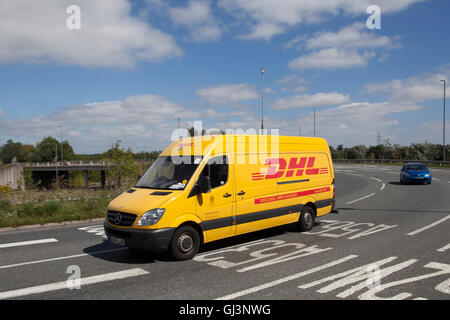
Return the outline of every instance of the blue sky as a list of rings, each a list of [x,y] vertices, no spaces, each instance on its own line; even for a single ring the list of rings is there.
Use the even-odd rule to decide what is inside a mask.
[[[442,143],[442,79],[448,79],[450,74],[449,22],[445,15],[450,11],[450,2],[443,0],[400,0],[396,1],[340,0],[321,1],[217,0],[164,1],[160,0],[97,0],[45,1],[5,0],[0,5],[0,146],[8,139],[34,144],[49,134],[60,139],[62,125],[64,138],[72,144],[77,153],[103,152],[118,139],[135,151],[160,149],[169,143],[180,116],[182,128],[201,120],[206,128],[249,130],[260,126],[261,65],[265,68],[265,128],[279,129],[280,134],[287,135],[313,135],[313,108],[317,107],[317,135],[325,137],[331,145],[376,145],[378,131],[393,144],[409,145],[414,142]],[[369,30],[366,26],[368,5],[378,5],[381,10],[381,29]],[[65,10],[73,3],[80,8],[80,30],[69,30],[65,22],[73,15]]]

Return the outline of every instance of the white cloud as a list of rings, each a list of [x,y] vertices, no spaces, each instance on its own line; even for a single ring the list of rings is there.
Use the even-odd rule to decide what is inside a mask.
[[[295,93],[299,93],[305,91],[309,90],[307,89],[309,88],[304,85],[310,83],[310,81],[298,76],[299,75],[287,75],[276,82],[277,85],[282,86],[281,91],[281,92],[285,92],[289,90],[291,90]]]
[[[350,96],[341,94],[336,92],[328,92],[324,93],[310,94],[297,95],[284,98],[277,99],[271,106],[272,109],[278,110],[282,110],[313,107],[328,106],[346,103],[350,101]]]
[[[367,65],[369,59],[374,57],[375,53],[368,52],[360,53],[354,50],[342,50],[334,48],[328,48],[301,56],[289,62],[289,68],[294,69],[301,70],[309,68],[316,69],[325,69],[329,70],[338,69],[345,69],[357,67],[363,67]]]
[[[173,7],[168,9],[168,13],[170,18],[174,24],[186,27],[189,29],[190,37],[191,40],[200,42],[205,41],[218,40],[221,36],[221,30],[217,24],[211,8],[210,2],[202,0],[189,0],[187,7]]]
[[[242,101],[255,99],[259,97],[259,94],[255,91],[253,87],[247,84],[242,83],[238,84],[225,84],[212,87],[204,88],[200,89],[196,91],[196,95],[210,103],[212,105],[222,105],[233,104]]]
[[[417,142],[422,142],[426,141],[435,143],[442,144],[443,140],[443,121],[434,121],[432,122],[427,122],[423,123],[419,126],[418,135],[421,139]],[[450,132],[450,122],[446,121],[445,129],[446,127],[446,132]],[[450,143],[446,138],[446,146]]]
[[[390,102],[373,103],[367,102],[356,102],[329,108],[318,108],[316,111],[316,136],[325,137],[330,145],[335,145],[343,143],[348,146],[362,144],[368,145],[376,143],[376,135],[378,131],[393,132],[405,124],[400,121],[391,118],[391,115],[398,113],[404,113],[413,112],[424,108],[420,105],[402,104],[398,104]],[[290,134],[297,134],[299,124],[301,127],[303,136],[313,136],[313,111],[298,119],[294,119],[290,125]],[[392,143],[408,144],[411,142],[407,134],[391,138]]]
[[[311,82],[310,81],[300,77],[298,75],[292,74],[293,75],[288,75],[278,80],[277,83],[279,85],[290,85],[294,86],[303,84],[307,84]]]
[[[312,49],[335,47],[356,49],[354,48],[395,48],[399,46],[392,38],[372,32],[366,28],[366,26],[362,23],[356,23],[342,28],[337,32],[321,32],[310,38],[305,41],[306,48]]]
[[[356,23],[342,28],[337,32],[324,32],[318,33],[309,38],[304,41],[304,48],[312,51],[293,60],[288,64],[291,69],[303,70],[308,68],[332,70],[335,69],[345,69],[357,67],[363,67],[367,65],[368,61],[376,56],[376,50],[391,50],[400,46],[397,42],[397,38],[391,38],[368,31],[362,23]]]
[[[77,153],[93,153],[106,151],[115,140],[122,140],[125,146],[140,147],[145,146],[151,150],[161,149],[170,143],[170,139],[173,132],[177,127],[176,116],[181,117],[181,125],[184,129],[191,125],[194,120],[203,120],[205,128],[218,128],[223,130],[227,128],[222,126],[237,119],[246,119],[251,118],[251,111],[245,108],[217,110],[210,108],[199,110],[194,110],[174,102],[165,97],[151,94],[130,96],[122,100],[87,103],[79,106],[67,106],[58,111],[30,118],[7,120],[0,121],[0,136],[7,137],[27,143],[36,143],[46,136],[60,137],[61,132],[59,126],[64,126],[64,137],[69,140]]]
[[[450,69],[443,68],[441,72],[435,73],[427,73],[417,76],[404,79],[395,79],[386,83],[378,83],[370,84],[366,86],[369,92],[377,93],[378,92],[384,92],[388,94],[390,100],[395,101],[401,101],[415,103],[421,103],[428,100],[439,99],[443,99],[443,84],[440,80],[448,80],[450,77]]]
[[[322,1],[300,0],[219,0],[218,6],[234,15],[241,21],[245,20],[250,22],[250,31],[242,36],[244,38],[263,39],[267,40],[276,35],[284,32],[288,29],[300,23],[316,23],[325,19],[331,16],[338,16],[339,14],[350,15],[366,15],[366,10],[368,6],[373,4],[373,0],[340,0]],[[376,3],[382,8],[382,13],[387,14],[403,10],[413,4],[424,0],[381,0]]]
[[[131,15],[131,6],[128,0],[61,0],[57,1],[37,0],[30,1],[24,0],[1,0],[0,6],[0,62],[54,62],[62,64],[69,64],[87,67],[114,67],[133,68],[139,61],[158,61],[182,55],[182,50],[178,47],[172,36],[151,26],[142,20]],[[69,30],[65,24],[70,15],[65,12],[69,5],[79,5],[81,12],[81,30]]]

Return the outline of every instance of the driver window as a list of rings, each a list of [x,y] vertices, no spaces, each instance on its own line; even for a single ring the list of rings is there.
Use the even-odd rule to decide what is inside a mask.
[[[216,157],[210,159],[205,166],[201,174],[203,176],[209,176],[211,183],[211,189],[225,185],[227,181],[228,177],[228,164],[226,156],[220,156]]]

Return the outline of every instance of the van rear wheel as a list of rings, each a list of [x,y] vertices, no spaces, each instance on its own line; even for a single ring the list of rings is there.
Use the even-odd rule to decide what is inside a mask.
[[[299,220],[297,223],[298,229],[303,232],[312,230],[313,227],[315,223],[315,210],[311,206],[307,205],[302,208]]]
[[[199,250],[200,246],[200,236],[195,228],[186,225],[179,228],[175,231],[170,244],[169,250],[174,259],[179,260],[187,260],[192,258],[196,255]]]

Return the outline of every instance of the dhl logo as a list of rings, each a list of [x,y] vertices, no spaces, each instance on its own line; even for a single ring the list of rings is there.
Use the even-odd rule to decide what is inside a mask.
[[[265,160],[265,165],[270,165],[266,173],[252,173],[252,180],[277,179],[283,177],[283,176],[288,177],[309,175],[328,174],[328,167],[320,168],[314,168],[316,157],[302,157],[300,158],[289,158],[289,165],[287,164],[287,160],[283,158],[270,158]]]

